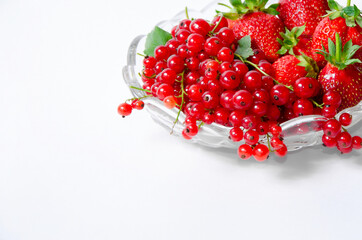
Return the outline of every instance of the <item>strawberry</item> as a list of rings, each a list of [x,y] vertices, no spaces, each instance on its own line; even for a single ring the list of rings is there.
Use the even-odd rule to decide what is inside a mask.
[[[352,56],[357,52],[360,47],[352,44],[352,40],[349,40],[342,48],[342,40],[338,33],[336,33],[335,40],[336,44],[330,39],[328,39],[329,54],[324,48],[318,53],[324,56],[328,63],[322,70],[318,78],[324,92],[326,92],[332,89],[338,92],[342,98],[342,102],[339,110],[354,106],[362,100],[362,72],[357,68],[355,63],[361,63],[360,59],[352,59]]]
[[[287,28],[286,28],[284,33],[280,33],[280,34],[283,39],[277,39],[279,43],[280,43],[282,47],[281,48],[278,52],[279,54],[283,55],[287,53],[294,55],[294,54],[299,55],[305,54],[309,57],[310,57],[314,56],[311,50],[311,37],[302,34],[305,30],[306,26],[301,26],[303,27],[294,27],[291,31]]]
[[[280,12],[279,16],[283,21],[286,27],[290,30],[295,27],[299,27],[305,25],[306,27],[304,34],[308,35],[312,35],[315,29],[321,20],[323,15],[325,15],[327,10],[329,10],[328,4],[327,0],[279,0],[280,5],[276,10]]]
[[[318,25],[313,35],[312,44],[312,50],[314,54],[313,58],[317,61],[318,65],[321,67],[325,66],[327,62],[322,55],[317,55],[318,50],[322,48],[322,45],[328,47],[328,39],[332,39],[333,41],[336,33],[340,36],[343,44],[345,44],[348,40],[352,39],[352,42],[355,44],[361,45],[362,34],[361,30],[362,24],[362,18],[360,14],[360,10],[355,6],[350,6],[350,0],[348,2],[348,6],[344,8],[337,3],[333,0],[329,0],[328,3],[332,11],[327,11],[327,15]],[[361,51],[358,52],[359,56],[361,55]]]
[[[295,55],[287,55],[280,58],[272,64],[274,71],[275,75],[274,76],[276,80],[280,83],[285,85],[292,86],[296,80],[302,77],[316,77],[318,72],[318,68],[313,60],[305,55],[293,56]]]
[[[232,4],[231,12],[223,13],[224,16],[229,19],[229,27],[232,28],[238,39],[240,39],[248,35],[251,37],[253,48],[257,48],[262,50],[266,56],[266,58],[269,62],[273,62],[277,60],[279,56],[278,51],[280,49],[280,45],[277,39],[281,37],[279,33],[284,30],[284,23],[276,16],[278,13],[276,10],[278,4],[274,4],[265,9],[265,6],[268,0],[246,0],[242,3],[241,0],[230,0],[231,6]]]

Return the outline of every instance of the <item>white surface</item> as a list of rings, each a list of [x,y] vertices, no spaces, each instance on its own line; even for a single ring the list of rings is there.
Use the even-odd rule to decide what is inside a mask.
[[[151,120],[146,111],[136,112],[129,118],[122,119],[116,112],[117,105],[131,95],[121,78],[121,68],[126,62],[126,54],[129,43],[138,34],[148,32],[158,21],[169,18],[187,6],[199,9],[205,5],[204,1],[174,1],[171,8],[169,1],[161,0],[126,3],[122,1],[44,1],[1,0],[0,5],[0,194],[0,240],[21,240],[122,239],[126,240],[275,239],[362,239],[362,158],[361,152],[341,157],[334,151],[327,151],[319,147],[290,154],[286,160],[271,159],[265,163],[239,160],[234,152],[222,152],[192,145],[170,135]]]

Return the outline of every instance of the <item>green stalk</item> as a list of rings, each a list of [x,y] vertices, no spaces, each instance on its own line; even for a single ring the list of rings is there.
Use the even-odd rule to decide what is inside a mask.
[[[184,96],[185,98],[186,93],[184,87],[184,72],[182,72],[181,76],[182,76],[180,84],[181,88],[181,105],[179,106],[179,110],[173,125],[171,130],[170,134],[173,134],[173,130],[178,121],[180,114],[185,103]]]
[[[130,86],[130,88],[145,92],[149,93],[153,93],[149,90],[140,88],[134,86]]]
[[[185,6],[185,10],[186,18],[189,19],[190,19],[189,16],[188,12],[188,8],[186,7]]]
[[[351,3],[351,0],[347,0],[347,7],[349,7]]]
[[[341,54],[342,48],[341,43],[341,39],[338,33],[336,33],[336,60],[339,64],[341,61]]]

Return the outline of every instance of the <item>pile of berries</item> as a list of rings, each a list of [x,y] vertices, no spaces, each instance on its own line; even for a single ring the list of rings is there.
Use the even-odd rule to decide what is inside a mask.
[[[191,139],[196,136],[204,124],[219,124],[230,128],[229,139],[235,142],[243,142],[238,149],[239,158],[247,159],[252,156],[258,161],[265,161],[272,151],[279,157],[285,156],[288,150],[283,141],[283,133],[280,124],[296,117],[310,115],[321,115],[328,119],[322,126],[324,133],[322,140],[326,147],[336,147],[343,153],[347,153],[354,149],[362,148],[361,137],[357,136],[353,137],[343,128],[351,123],[352,118],[351,114],[343,113],[337,121],[334,116],[341,110],[342,96],[336,89],[331,88],[327,90],[315,76],[310,76],[306,73],[291,82],[284,82],[279,76],[281,71],[278,62],[274,63],[265,51],[256,47],[252,48],[252,40],[249,35],[241,37],[230,25],[230,21],[222,15],[217,15],[211,22],[201,19],[185,19],[172,28],[169,39],[165,43],[153,48],[153,55],[144,56],[143,63],[143,70],[140,74],[143,83],[142,90],[146,95],[141,98],[155,97],[162,101],[167,109],[178,108],[176,123],[181,112],[186,115],[182,136],[186,139]],[[122,103],[117,110],[122,117],[130,115],[133,109],[143,109],[145,103],[140,99],[130,99],[131,103]],[[261,137],[268,139],[266,144],[260,143]],[[311,59],[303,54],[307,62]],[[292,56],[295,62],[294,55],[285,55]]]

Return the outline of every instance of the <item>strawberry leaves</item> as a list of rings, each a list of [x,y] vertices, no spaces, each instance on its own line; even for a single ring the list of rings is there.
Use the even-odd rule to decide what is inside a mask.
[[[342,47],[341,39],[338,33],[337,32],[335,36],[336,40],[335,44],[329,37],[328,42],[328,53],[322,43],[323,50],[320,50],[315,53],[323,55],[328,62],[335,66],[340,70],[346,69],[345,68],[349,65],[351,65],[355,63],[362,63],[359,59],[352,59],[353,55],[358,51],[361,46],[355,45],[352,44],[352,40],[350,40],[343,46]]]
[[[287,53],[287,52],[292,55],[294,55],[293,48],[298,45],[299,39],[297,39],[301,36],[304,31],[306,27],[305,24],[304,26],[298,27],[294,27],[291,31],[286,28],[285,29],[285,33],[281,32],[280,34],[283,39],[277,38],[277,40],[280,44],[282,46],[277,53],[281,55],[283,55]]]
[[[147,35],[146,40],[144,54],[148,56],[154,56],[154,51],[156,47],[163,45],[165,45],[169,39],[170,40],[172,37],[172,35],[168,32],[164,30],[157,26]]]
[[[226,5],[221,3],[218,4],[225,7],[230,8],[230,12],[225,12],[215,11],[218,13],[222,13],[225,17],[229,19],[234,20],[238,19],[240,16],[248,13],[257,12],[264,12],[273,15],[278,15],[279,13],[276,9],[278,8],[279,4],[273,4],[268,7],[266,7],[268,0],[244,0],[243,2],[240,0],[229,0],[230,3],[232,7]]]
[[[355,27],[357,23],[361,28],[362,26],[362,21],[361,12],[356,5],[352,6],[343,7],[340,5],[334,0],[328,0],[328,4],[330,8],[333,11],[327,11],[327,17],[328,15],[331,20],[337,19],[335,18],[341,17],[345,19],[346,21],[346,25],[349,27]]]

